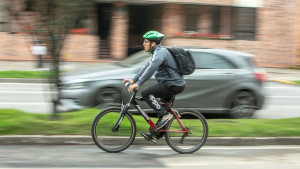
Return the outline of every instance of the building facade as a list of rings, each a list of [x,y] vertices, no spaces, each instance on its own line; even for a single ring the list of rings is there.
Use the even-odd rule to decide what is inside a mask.
[[[82,50],[93,50],[93,52],[87,51],[89,57],[96,59],[110,58],[119,60],[125,58],[129,54],[141,49],[143,40],[141,35],[150,30],[156,30],[160,31],[166,35],[163,45],[193,46],[231,49],[250,53],[256,55],[256,60],[259,65],[264,66],[277,66],[286,67],[300,65],[300,13],[300,1],[294,0],[227,0],[185,0],[184,2],[179,0],[125,0],[121,1],[109,0],[95,0],[94,9],[94,17],[90,17],[88,27],[90,31],[86,38],[90,39],[89,43],[92,47],[86,47]],[[72,49],[66,49],[69,57],[77,57],[83,53],[74,53]],[[27,0],[12,0],[21,3]],[[75,43],[77,37],[75,34],[72,39]],[[79,41],[84,36],[77,36]]]
[[[112,16],[111,24],[112,28],[111,37],[111,46],[116,47],[111,53],[111,57],[122,58],[126,56],[126,50],[131,50],[142,43],[142,34],[149,30],[156,30],[160,31],[166,35],[163,45],[194,46],[217,48],[223,48],[241,51],[251,53],[257,56],[256,60],[260,65],[267,66],[291,66],[300,64],[299,39],[300,28],[299,15],[299,9],[300,5],[299,1],[293,0],[282,1],[278,0],[187,0],[183,2],[178,0],[162,0],[150,1],[152,0],[136,1],[131,0],[120,2],[112,2],[113,15],[121,15],[118,17]],[[104,1],[99,0],[99,6]]]

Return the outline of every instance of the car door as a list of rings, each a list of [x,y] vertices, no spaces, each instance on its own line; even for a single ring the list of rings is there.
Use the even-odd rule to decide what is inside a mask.
[[[175,105],[178,105],[175,107],[194,108],[198,108],[208,110],[212,109],[213,110],[222,108],[225,98],[227,98],[228,92],[225,90],[232,85],[234,85],[235,81],[237,78],[237,69],[235,65],[231,62],[221,55],[199,51],[192,51],[191,53],[194,58],[196,66],[196,70],[193,74],[185,76],[186,86],[185,91],[177,96]]]

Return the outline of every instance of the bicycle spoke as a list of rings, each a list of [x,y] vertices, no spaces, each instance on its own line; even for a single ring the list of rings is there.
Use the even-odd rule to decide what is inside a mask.
[[[180,120],[184,127],[185,126],[189,131],[189,133],[169,132],[168,132],[166,136],[166,140],[170,147],[176,151],[180,153],[191,153],[196,151],[202,147],[205,142],[207,138],[208,132],[208,128],[205,119],[200,113],[191,111],[192,112],[185,112],[181,113],[181,117],[182,116]],[[181,126],[179,124],[176,119],[173,118],[167,126],[168,130],[182,130]]]
[[[135,123],[132,117],[133,116],[131,116],[127,114],[123,119],[120,124],[118,128],[118,130],[114,130],[114,129],[120,118],[120,109],[118,110],[108,109],[108,110],[101,112],[96,118],[93,124],[92,131],[93,138],[98,147],[106,151],[111,152],[117,152],[121,151],[125,149],[133,142],[135,135],[136,130]]]

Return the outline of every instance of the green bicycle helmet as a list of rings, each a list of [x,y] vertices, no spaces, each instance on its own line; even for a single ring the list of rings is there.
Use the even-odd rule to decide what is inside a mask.
[[[144,40],[145,39],[149,39],[148,40],[158,43],[156,44],[160,44],[161,41],[165,35],[157,31],[150,31],[146,33],[143,35]]]

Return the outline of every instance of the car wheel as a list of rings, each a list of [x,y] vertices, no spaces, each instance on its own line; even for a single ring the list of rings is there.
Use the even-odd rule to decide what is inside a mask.
[[[102,108],[110,106],[115,106],[120,105],[121,101],[121,96],[120,92],[115,89],[111,88],[104,88],[106,89],[101,89],[95,96],[95,101],[94,106],[98,108]]]
[[[230,107],[229,113],[229,117],[231,118],[238,119],[243,118],[247,118],[251,117],[254,113],[256,109],[255,108],[256,99],[253,93],[248,91],[241,91],[237,92],[232,96],[230,100],[230,104],[229,109]]]

